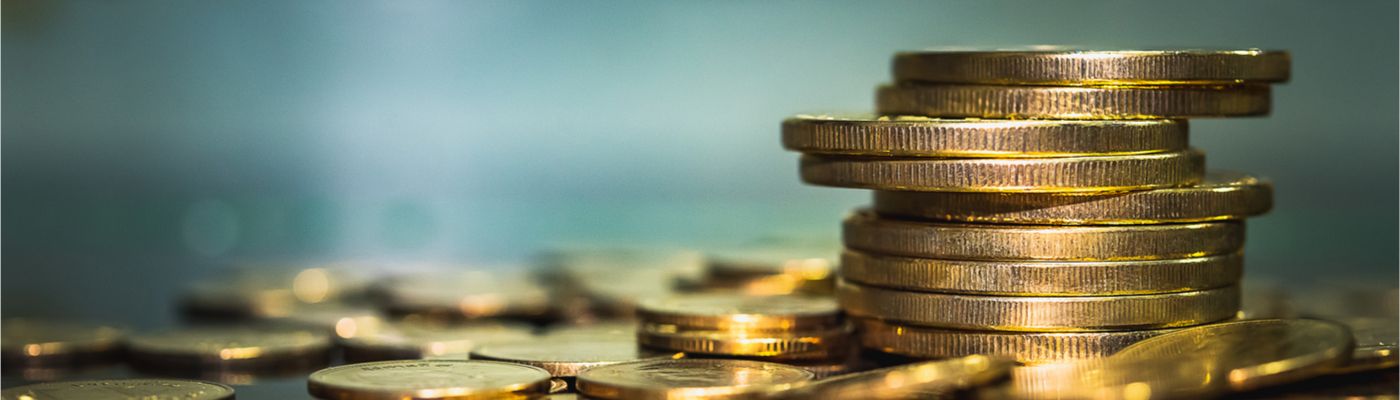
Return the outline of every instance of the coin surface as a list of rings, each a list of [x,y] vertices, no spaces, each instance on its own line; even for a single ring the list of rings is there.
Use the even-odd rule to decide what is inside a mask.
[[[424,323],[398,323],[389,325],[370,333],[339,339],[338,343],[343,350],[347,361],[356,362],[403,359],[414,359],[451,354],[466,354],[480,344],[528,340],[535,337],[528,326],[487,323],[464,325],[447,325]]]
[[[113,379],[111,380],[94,380],[51,382],[7,388],[0,392],[0,398],[7,400],[141,400],[164,399],[199,400],[222,400],[235,398],[235,389],[226,385],[209,382],[173,379]]]
[[[1138,341],[1173,331],[1169,329],[1117,331],[1113,332],[1002,332],[959,330],[932,328],[901,324],[873,319],[858,319],[861,346],[888,353],[917,358],[942,358],[961,357],[980,354],[1007,358],[1023,364],[1037,364],[1108,356]]]
[[[226,369],[324,365],[328,360],[331,343],[327,334],[305,330],[268,327],[263,328],[230,326],[189,328],[154,333],[135,335],[129,339],[127,348],[133,362],[143,367],[161,369],[203,368]]]
[[[1177,120],[1123,121],[1064,121],[948,119],[905,116],[842,115],[798,115],[783,121],[782,140],[786,149],[807,153],[879,156],[980,158],[1029,158],[1141,154],[1186,150],[1188,142],[1186,121]]]
[[[309,375],[307,388],[312,396],[323,399],[387,400],[410,399],[475,399],[526,398],[548,394],[551,387],[551,375],[540,368],[519,364],[491,361],[444,360],[398,360],[344,365],[321,370]]]
[[[490,344],[472,350],[470,359],[510,362],[534,366],[544,369],[556,377],[575,377],[581,370],[599,366],[645,359],[679,357],[677,353],[659,354],[640,349],[636,340],[630,337],[575,339],[550,339]]]
[[[1270,112],[1270,87],[1263,85],[1203,86],[1077,87],[971,85],[959,84],[930,84],[926,85],[889,85],[880,87],[876,93],[877,113],[884,115],[914,115],[949,118],[1029,119],[1160,119],[1259,116]]]
[[[861,211],[847,218],[843,225],[844,240],[848,248],[861,251],[911,257],[970,260],[1030,260],[1097,261],[1172,259],[1235,253],[1243,246],[1245,230],[1243,223],[1231,222],[1119,226],[1059,226],[971,224],[910,221],[875,217],[873,213]]]
[[[1016,85],[1197,85],[1285,82],[1289,79],[1291,58],[1288,52],[1253,49],[1233,50],[1173,50],[1155,51],[1131,50],[1109,51],[1056,49],[1036,51],[935,51],[901,52],[894,57],[893,66],[895,81],[902,82],[970,83]]]
[[[1347,363],[1335,371],[1335,373],[1351,373],[1395,368],[1400,362],[1400,327],[1400,322],[1393,318],[1348,318],[1338,321],[1347,326],[1352,333],[1355,343],[1355,349]]]
[[[7,367],[76,366],[112,359],[119,351],[125,336],[124,330],[113,326],[75,321],[19,318],[6,318],[0,322],[0,352]]]
[[[1080,332],[1181,327],[1223,320],[1234,316],[1239,311],[1239,291],[1237,286],[1200,291],[1148,295],[1073,297],[1020,297],[921,293],[877,288],[843,281],[838,284],[838,297],[846,312],[854,316],[900,321],[914,325],[960,329],[1000,331],[1055,332]]]
[[[849,351],[851,331],[849,327],[843,326],[816,331],[770,331],[720,330],[716,331],[685,329],[670,325],[644,324],[637,334],[637,343],[652,348],[715,356],[761,357],[774,360],[827,360],[843,356]]]
[[[1200,151],[1193,150],[1136,155],[1007,159],[941,158],[907,158],[805,155],[800,160],[801,180],[814,185],[896,191],[1022,193],[1063,193],[1138,190],[1190,185],[1200,182],[1204,169],[1204,158]]]
[[[710,359],[683,359],[679,360],[651,360],[617,364],[588,369],[579,374],[577,384],[580,393],[591,398],[608,399],[718,399],[751,398],[759,395],[789,388],[812,379],[811,373],[798,367],[762,361]]]
[[[654,299],[643,301],[639,310],[639,318],[645,322],[704,330],[746,330],[750,331],[775,330],[818,330],[841,325],[840,307],[832,298],[825,297],[790,295],[784,296],[738,296],[731,294],[686,294],[663,299]]]
[[[841,277],[849,281],[880,287],[919,291],[1016,296],[1104,296],[1179,292],[1217,288],[1240,283],[1244,256],[1239,252],[1223,255],[1177,259],[1122,261],[972,261],[886,256],[847,250],[842,257]]]
[[[1011,361],[979,355],[970,356],[944,360],[920,362],[850,374],[809,383],[790,390],[776,392],[769,398],[790,399],[894,399],[939,398],[951,396],[957,391],[986,384],[1005,377],[1012,367]]]
[[[1138,191],[1089,194],[1036,193],[987,193],[875,191],[873,208],[878,214],[908,218],[985,223],[1020,224],[1088,225],[1147,224],[1199,222],[1240,219],[1265,213],[1272,207],[1272,185],[1268,182],[1246,174],[1227,171],[1209,171],[1201,183],[1191,186]]]

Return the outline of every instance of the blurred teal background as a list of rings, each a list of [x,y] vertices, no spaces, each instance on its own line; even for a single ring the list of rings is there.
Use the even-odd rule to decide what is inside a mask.
[[[796,177],[796,157],[778,146],[778,122],[794,112],[870,110],[874,85],[886,80],[893,52],[935,46],[1002,47],[1045,43],[1110,48],[1253,47],[1290,50],[1294,58],[1293,81],[1276,89],[1272,117],[1194,121],[1192,141],[1207,151],[1209,166],[1253,172],[1272,178],[1278,191],[1274,213],[1250,222],[1248,275],[1272,277],[1295,286],[1340,279],[1393,287],[1397,279],[1398,200],[1397,153],[1397,1],[958,2],[815,2],[429,1],[238,1],[4,1],[3,7],[3,313],[100,317],[146,310],[132,324],[163,324],[179,284],[238,260],[283,259],[457,260],[491,262],[523,260],[540,247],[563,242],[671,243],[702,247],[731,244],[771,235],[837,236],[839,219],[848,209],[869,201],[865,191],[804,187]]]

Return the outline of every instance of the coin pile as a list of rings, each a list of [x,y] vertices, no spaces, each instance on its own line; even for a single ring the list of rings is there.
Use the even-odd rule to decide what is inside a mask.
[[[703,293],[680,295],[663,299],[652,299],[641,302],[638,312],[640,323],[637,330],[637,344],[653,349],[674,351],[701,357],[736,357],[786,362],[810,367],[820,370],[832,365],[844,365],[845,357],[849,355],[851,327],[844,321],[839,307],[833,298],[794,295],[754,296]]]
[[[981,354],[1008,356],[1024,364],[1107,355],[1137,341],[1179,328],[1227,320],[1239,312],[1244,218],[1269,210],[1273,191],[1267,182],[1246,174],[1205,170],[1203,153],[1188,146],[1188,118],[1264,115],[1270,108],[1270,84],[1288,80],[1289,55],[1280,51],[1016,51],[900,53],[894,57],[894,84],[878,88],[876,116],[796,116],[783,122],[782,137],[785,148],[803,153],[800,177],[809,184],[875,190],[873,208],[856,211],[844,221],[844,245],[837,295],[844,310],[858,321],[862,346],[907,357],[936,358]]]

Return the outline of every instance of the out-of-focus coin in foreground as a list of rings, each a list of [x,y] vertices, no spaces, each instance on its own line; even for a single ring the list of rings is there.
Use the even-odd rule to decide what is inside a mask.
[[[914,116],[832,115],[800,115],[785,120],[782,127],[783,144],[787,149],[807,153],[882,156],[988,158],[1028,158],[1139,154],[1185,150],[1187,146],[1187,122],[1174,120],[1128,121],[1063,121],[940,119]]]
[[[1089,194],[1073,193],[979,193],[875,191],[873,208],[878,214],[908,218],[985,223],[1077,225],[1110,225],[1178,223],[1241,219],[1267,212],[1272,206],[1272,185],[1268,182],[1246,174],[1226,171],[1209,171],[1201,183],[1190,186],[1137,191]]]
[[[851,331],[850,327],[839,327],[817,331],[759,331],[727,330],[709,331],[685,329],[670,325],[646,324],[637,332],[637,343],[652,348],[715,356],[761,357],[774,360],[828,360],[841,357],[849,352]]]
[[[1204,173],[1204,156],[1196,149],[1152,154],[1021,159],[927,158],[912,158],[804,155],[800,162],[800,174],[803,181],[812,185],[895,191],[947,192],[1036,193],[1089,193],[1166,188],[1200,183]]]
[[[8,368],[41,367],[56,366],[75,367],[113,359],[120,350],[125,334],[123,329],[112,326],[74,321],[18,318],[7,318],[0,322],[0,352],[3,356],[3,363]]]
[[[534,366],[544,369],[556,377],[575,377],[582,370],[599,366],[646,359],[663,359],[680,357],[679,353],[660,354],[640,349],[636,341],[631,338],[597,338],[572,340],[568,339],[541,340],[488,344],[471,351],[471,360],[491,360],[516,363]]]
[[[981,354],[1008,358],[1022,364],[1036,364],[1107,356],[1141,340],[1174,331],[1170,329],[1102,332],[998,332],[943,329],[922,327],[869,319],[859,319],[860,340],[865,347],[888,353],[917,358],[948,358]]]
[[[527,398],[548,394],[551,387],[550,373],[536,367],[505,362],[453,360],[398,360],[344,365],[321,370],[309,375],[307,388],[312,396],[323,399],[389,400],[410,399],[474,399]]]
[[[260,369],[291,370],[323,366],[329,361],[330,339],[326,333],[296,329],[265,327],[202,327],[175,330],[132,336],[129,340],[128,349],[133,363],[143,368],[175,371],[189,368],[215,370],[247,370]]]
[[[94,380],[53,382],[6,388],[0,395],[5,400],[139,400],[162,399],[198,400],[220,400],[233,399],[235,395],[234,389],[226,385],[209,382],[173,379],[115,379],[111,380]]]
[[[1289,52],[1254,49],[1226,50],[1117,50],[1029,49],[1025,50],[960,51],[924,51],[902,52],[895,55],[893,65],[895,81],[902,82],[968,83],[1011,85],[1209,85],[1251,83],[1277,83],[1289,80],[1291,59]]]
[[[1400,333],[1400,321],[1393,318],[1346,318],[1338,321],[1347,326],[1350,330],[1355,341],[1355,349],[1349,361],[1335,373],[1350,373],[1394,368],[1400,364]]]
[[[578,375],[578,392],[588,397],[611,400],[622,399],[648,400],[653,399],[716,399],[749,398],[776,391],[788,389],[812,379],[812,373],[798,367],[775,363],[743,360],[701,359],[682,359],[678,360],[652,360],[615,364],[585,370]]]
[[[1265,116],[1270,110],[1270,87],[1263,85],[1143,87],[1078,87],[930,84],[926,85],[892,85],[879,87],[876,96],[877,112],[884,115],[915,115],[950,118],[1104,120],[1133,119],[1167,119],[1209,117]]]
[[[833,298],[825,297],[792,295],[778,296],[748,296],[728,294],[691,294],[643,301],[638,311],[640,320],[649,323],[704,330],[816,330],[839,326],[841,322],[840,308]]]
[[[980,355],[972,355],[964,357],[915,363],[855,373],[808,383],[790,390],[775,392],[770,398],[787,399],[883,399],[942,398],[951,396],[957,391],[990,383],[1006,376],[1013,365],[1011,361]]]
[[[340,338],[338,342],[347,361],[358,362],[403,359],[413,359],[454,354],[467,354],[477,346],[490,343],[528,340],[535,337],[528,326],[487,323],[464,325],[445,325],[426,323],[395,323],[369,333],[347,338]]]

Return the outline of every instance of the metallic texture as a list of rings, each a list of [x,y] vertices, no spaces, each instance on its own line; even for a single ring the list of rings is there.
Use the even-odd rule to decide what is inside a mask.
[[[1046,85],[1188,85],[1286,82],[1289,78],[1291,58],[1287,51],[1243,50],[1103,51],[1066,50],[1030,51],[930,51],[897,53],[893,61],[893,73],[897,82],[917,81],[921,82]]]
[[[1269,114],[1270,108],[1270,87],[1262,85],[1208,86],[1102,87],[1008,86],[947,84],[912,85],[883,85],[876,93],[876,111],[883,115],[915,115],[950,118],[1043,119],[1174,119],[1179,118],[1257,116]]]
[[[1051,332],[1041,333],[956,330],[923,327],[870,319],[858,319],[858,325],[860,342],[862,346],[888,353],[919,358],[939,358],[960,357],[979,354],[991,356],[1006,357],[1022,364],[1033,364],[1064,361],[1108,356],[1127,346],[1144,339],[1173,331],[1169,329],[1120,331],[1110,332]]]
[[[941,119],[914,116],[884,117],[869,115],[839,116],[817,115],[800,115],[785,120],[782,125],[782,142],[786,149],[807,153],[882,156],[925,157],[1034,158],[1081,156],[1127,155],[1186,150],[1188,143],[1187,122],[1179,120],[1112,121],[1068,121]]]
[[[136,335],[129,338],[127,349],[132,362],[142,368],[167,370],[200,369],[218,370],[225,369],[260,369],[299,365],[323,365],[329,361],[329,354],[332,344],[328,332],[318,332],[298,329],[242,327],[210,327],[191,328]]]
[[[156,399],[207,400],[230,400],[235,398],[235,391],[231,386],[210,382],[176,379],[110,379],[108,380],[93,380],[50,382],[7,388],[0,392],[0,399],[7,400],[80,400],[103,399],[130,399],[135,400]]]
[[[1137,155],[1015,159],[902,158],[804,155],[801,159],[800,172],[803,181],[814,185],[884,190],[950,192],[1014,192],[1031,193],[1096,192],[1152,189],[1189,185],[1199,183],[1204,173],[1204,155],[1193,149],[1185,151]]]
[[[654,360],[615,364],[586,370],[580,373],[576,383],[579,393],[590,398],[613,400],[730,399],[753,398],[794,387],[812,379],[814,374],[799,367],[761,361],[713,359],[681,359],[677,360]]]
[[[650,348],[716,356],[761,357],[774,360],[828,360],[838,358],[846,354],[850,347],[851,327],[845,326],[818,331],[759,332],[745,331],[702,331],[681,329],[668,325],[645,324],[637,333],[637,343]]]
[[[636,340],[629,336],[616,336],[583,339],[553,338],[492,344],[485,345],[471,351],[470,360],[491,360],[516,363],[538,367],[550,372],[553,377],[575,377],[583,369],[605,365],[654,358],[673,358],[680,355],[674,353],[662,355],[640,349]]]
[[[877,400],[951,398],[957,391],[992,383],[1007,376],[1013,364],[1007,360],[980,355],[972,355],[953,359],[919,362],[849,374],[838,377],[811,382],[793,389],[774,393],[769,399],[870,399]]]
[[[402,360],[352,364],[323,369],[310,375],[307,384],[310,395],[322,399],[351,400],[448,399],[478,400],[493,399],[524,399],[548,394],[552,384],[550,374],[540,368],[512,363],[488,361],[448,360]]]
[[[832,298],[824,297],[786,295],[782,296],[747,296],[728,293],[715,294],[692,294],[675,296],[663,299],[649,299],[642,302],[638,311],[638,318],[648,323],[702,330],[778,330],[782,331],[823,329],[841,325],[840,308]]]

